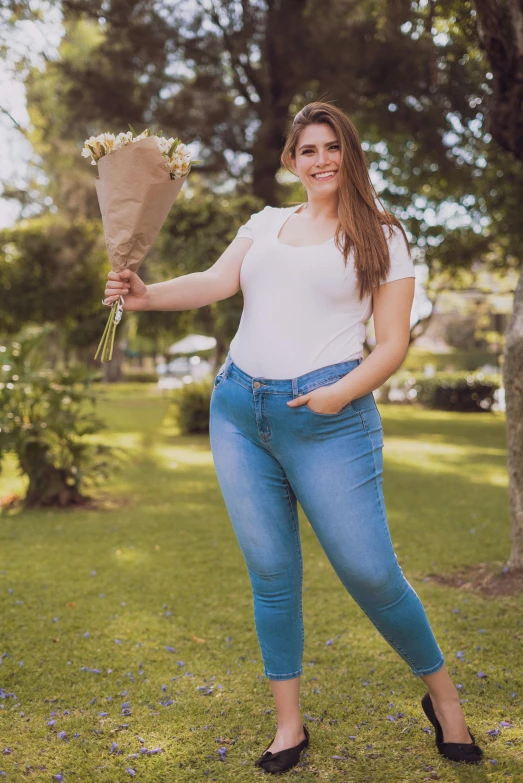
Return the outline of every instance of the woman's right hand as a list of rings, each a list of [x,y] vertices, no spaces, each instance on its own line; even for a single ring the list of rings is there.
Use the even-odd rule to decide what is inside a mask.
[[[127,269],[118,272],[112,271],[108,273],[108,279],[104,293],[104,304],[111,305],[122,295],[124,299],[124,310],[130,311],[146,309],[145,305],[147,298],[147,287],[134,271]]]

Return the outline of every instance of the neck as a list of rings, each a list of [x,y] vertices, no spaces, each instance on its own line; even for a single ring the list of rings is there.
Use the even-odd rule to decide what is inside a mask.
[[[331,195],[324,197],[318,197],[318,195],[307,192],[307,197],[308,195],[306,208],[312,219],[327,219],[338,218],[338,198],[337,194]]]

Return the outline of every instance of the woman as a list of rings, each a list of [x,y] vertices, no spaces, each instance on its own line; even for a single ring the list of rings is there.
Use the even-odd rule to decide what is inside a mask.
[[[466,724],[459,698],[419,597],[404,576],[392,547],[382,492],[382,422],[372,394],[401,364],[407,352],[415,276],[405,233],[398,220],[383,207],[371,183],[357,131],[345,114],[328,102],[314,102],[302,109],[291,124],[281,158],[283,165],[298,176],[307,193],[306,203],[283,209],[268,207],[254,214],[210,270],[147,286],[133,272],[110,273],[105,294],[109,305],[119,294],[125,295],[125,309],[179,310],[196,308],[236,294],[241,284],[245,302],[240,324],[225,361],[214,380],[210,406],[210,440],[218,481],[251,581],[256,632],[277,711],[275,738],[254,764],[276,774],[299,764],[301,751],[309,745],[309,733],[300,716],[299,696],[304,638],[302,612],[302,564],[297,507],[299,501],[319,541],[344,586],[386,640],[428,687],[421,706],[436,729],[436,747],[445,758],[476,764],[483,756]],[[377,345],[370,355],[362,359],[365,323],[373,313]]]

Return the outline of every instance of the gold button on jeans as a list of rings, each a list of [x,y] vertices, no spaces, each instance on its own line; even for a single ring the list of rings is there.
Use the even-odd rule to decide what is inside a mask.
[[[261,384],[260,382],[256,381],[253,382],[253,387],[256,388],[260,388]]]

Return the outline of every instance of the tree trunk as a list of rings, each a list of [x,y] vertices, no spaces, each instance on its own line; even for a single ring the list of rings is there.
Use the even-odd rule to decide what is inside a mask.
[[[84,505],[90,498],[81,494],[76,483],[68,483],[72,475],[65,469],[58,469],[47,461],[47,452],[37,444],[29,444],[22,458],[19,458],[20,468],[29,478],[29,483],[24,502],[24,507],[34,509],[50,507],[66,507]]]
[[[505,355],[503,374],[506,399],[506,414],[509,485],[509,498],[510,504],[512,549],[507,565],[508,569],[523,568],[523,269],[515,292],[513,313],[507,329]]]

